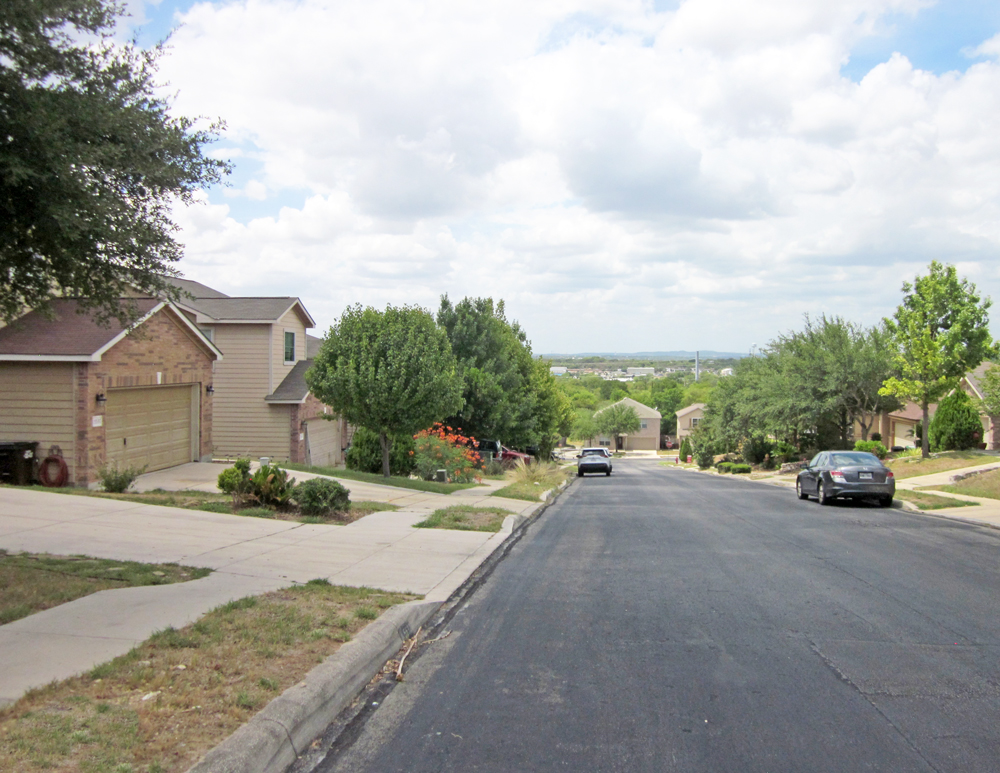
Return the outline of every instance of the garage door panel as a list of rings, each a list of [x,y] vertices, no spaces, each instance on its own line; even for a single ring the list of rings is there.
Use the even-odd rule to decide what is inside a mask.
[[[106,417],[106,441],[108,461],[123,465],[145,467],[150,471],[192,461],[192,387],[188,385],[177,387],[162,387],[138,389],[109,390],[107,394]]]

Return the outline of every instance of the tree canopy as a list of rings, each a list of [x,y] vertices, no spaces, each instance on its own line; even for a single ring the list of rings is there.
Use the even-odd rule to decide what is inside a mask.
[[[640,418],[634,407],[623,403],[615,403],[597,413],[594,418],[600,433],[616,439],[620,435],[632,434],[639,431],[641,426]]]
[[[110,0],[6,0],[0,4],[0,223],[0,320],[9,321],[30,308],[45,308],[52,293],[75,296],[102,321],[114,316],[125,321],[137,311],[117,301],[135,289],[172,298],[177,293],[164,276],[175,272],[171,264],[182,256],[169,212],[175,201],[190,202],[195,191],[220,180],[230,169],[226,162],[204,156],[205,147],[217,137],[221,124],[196,129],[194,119],[171,116],[169,100],[159,95],[155,74],[163,45],[147,50],[114,42],[113,35],[121,7]]]
[[[306,374],[306,381],[312,393],[352,423],[378,433],[382,449],[383,475],[390,475],[390,453],[393,434],[413,434],[460,410],[462,405],[462,380],[446,334],[425,310],[415,307],[388,307],[383,311],[357,305],[348,308],[326,335],[313,365]]]
[[[988,329],[991,299],[980,298],[975,285],[964,278],[959,279],[955,266],[935,262],[930,263],[928,275],[916,277],[913,283],[903,282],[904,298],[891,319],[885,320],[886,328],[895,344],[895,364],[899,374],[886,380],[881,393],[918,403],[922,409],[922,433],[921,440],[923,456],[929,456],[929,405],[956,389],[962,376],[976,368],[983,360],[996,356],[998,349]]]

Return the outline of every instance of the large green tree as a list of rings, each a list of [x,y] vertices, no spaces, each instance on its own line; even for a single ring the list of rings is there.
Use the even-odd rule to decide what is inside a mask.
[[[934,261],[930,264],[928,274],[916,277],[913,283],[904,282],[902,288],[905,297],[891,319],[885,320],[885,325],[896,346],[895,362],[899,375],[886,380],[881,390],[883,394],[918,403],[922,410],[922,456],[929,456],[929,405],[958,387],[960,379],[984,360],[997,355],[997,347],[988,328],[991,299],[980,297],[974,284],[963,278],[959,278],[955,267]]]
[[[312,393],[352,423],[378,433],[382,452],[383,476],[390,476],[390,453],[393,434],[414,434],[460,409],[462,402],[462,380],[447,337],[427,311],[416,307],[387,307],[385,311],[357,305],[347,309],[326,335],[313,365],[306,373],[306,381]]]
[[[217,138],[220,124],[198,129],[192,119],[174,116],[154,74],[163,46],[148,50],[115,41],[113,35],[123,8],[112,0],[3,0],[0,9],[0,317],[7,322],[29,308],[44,309],[52,294],[75,295],[102,320],[114,317],[127,321],[137,310],[117,300],[134,289],[172,297],[177,293],[165,278],[181,255],[170,214],[176,200],[189,202],[196,190],[219,181],[229,168],[227,163],[204,156],[205,145]]]
[[[622,435],[637,433],[641,426],[641,421],[634,407],[623,403],[616,403],[596,413],[594,417],[600,433],[616,439]]]

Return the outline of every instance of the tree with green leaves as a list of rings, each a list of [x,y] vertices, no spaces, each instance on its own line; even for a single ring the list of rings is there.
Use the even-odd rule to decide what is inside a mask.
[[[638,432],[641,427],[640,417],[634,407],[620,402],[605,408],[595,414],[595,420],[600,433],[608,436],[616,440],[621,436]]]
[[[413,434],[458,411],[462,404],[462,380],[447,337],[428,312],[417,307],[388,307],[383,311],[358,305],[348,308],[326,335],[313,365],[306,373],[306,381],[312,393],[348,421],[378,434],[382,452],[382,474],[389,478],[392,435]]]
[[[579,439],[586,445],[600,434],[600,430],[595,419],[593,414],[583,409],[576,418],[571,429],[571,434],[575,439]]]
[[[886,380],[881,390],[882,394],[916,402],[922,409],[922,429],[921,444],[923,458],[929,457],[929,406],[958,387],[960,379],[984,360],[997,356],[997,347],[988,329],[991,299],[980,297],[974,284],[958,276],[955,267],[934,261],[930,264],[928,275],[916,277],[913,283],[904,282],[902,289],[905,297],[891,319],[885,320],[885,325],[896,346],[895,364],[899,374]]]
[[[983,428],[979,412],[973,400],[961,389],[957,389],[940,401],[934,416],[929,423],[929,446],[933,451],[956,450],[963,450],[977,447],[982,440]]]
[[[983,395],[979,403],[979,409],[993,421],[1000,416],[1000,367],[991,364],[979,379],[979,385]],[[994,435],[994,446],[1000,439],[997,435]]]
[[[176,297],[177,291],[164,276],[177,273],[171,266],[182,254],[170,212],[176,201],[190,202],[197,190],[219,181],[230,169],[226,162],[204,156],[205,145],[215,140],[222,126],[217,123],[198,130],[191,118],[170,116],[170,103],[154,76],[163,45],[147,50],[116,42],[113,35],[123,7],[112,0],[5,0],[0,5],[0,223],[0,320],[9,321],[31,308],[45,309],[52,294],[73,295],[102,322],[114,317],[126,323],[139,312],[132,304],[119,304],[119,298],[132,295],[132,288],[158,296]]]

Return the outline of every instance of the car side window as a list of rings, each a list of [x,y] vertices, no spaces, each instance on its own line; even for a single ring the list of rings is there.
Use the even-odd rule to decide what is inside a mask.
[[[815,455],[808,465],[810,468],[820,466],[822,458],[825,454],[820,453]]]

